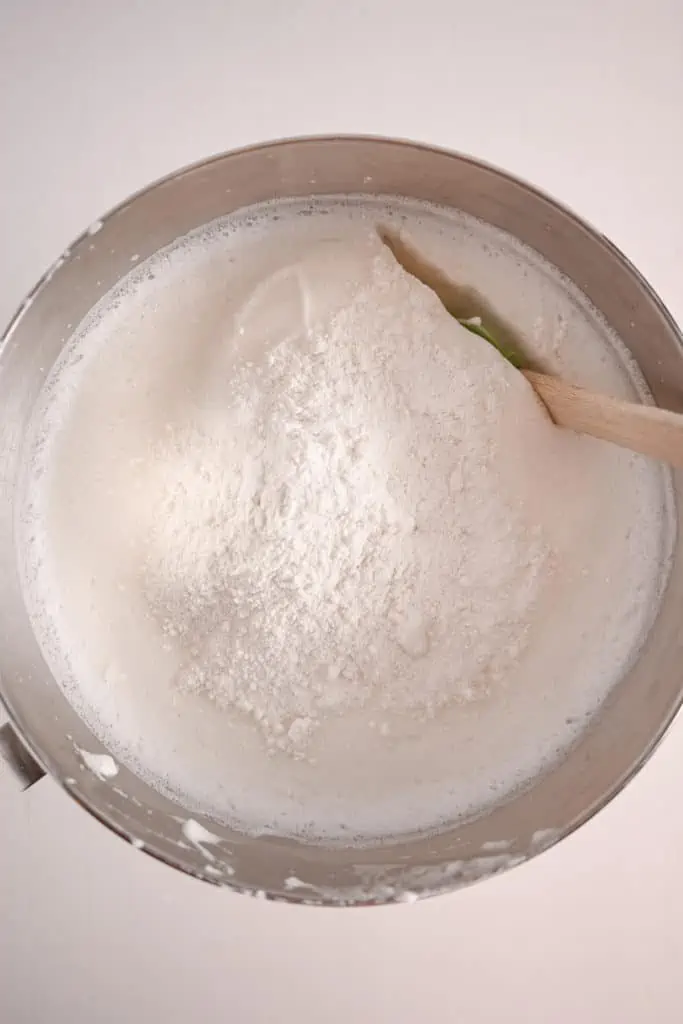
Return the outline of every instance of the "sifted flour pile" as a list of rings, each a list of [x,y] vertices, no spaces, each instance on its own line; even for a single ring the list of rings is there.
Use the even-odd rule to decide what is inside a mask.
[[[321,716],[369,706],[426,719],[450,701],[473,701],[501,684],[525,647],[533,608],[552,561],[542,529],[528,521],[505,500],[499,469],[502,407],[510,387],[528,388],[495,352],[447,317],[434,296],[407,276],[379,245],[360,265],[360,285],[347,305],[318,317],[292,316],[289,332],[256,361],[242,362],[221,393],[219,407],[174,434],[157,452],[163,484],[146,568],[149,599],[165,633],[191,653],[178,672],[177,685],[249,714],[258,724],[269,747],[304,756]],[[314,251],[287,272],[304,311],[318,254]],[[240,330],[247,333],[253,316],[261,327],[272,296],[266,281]],[[284,288],[281,273],[272,287]]]

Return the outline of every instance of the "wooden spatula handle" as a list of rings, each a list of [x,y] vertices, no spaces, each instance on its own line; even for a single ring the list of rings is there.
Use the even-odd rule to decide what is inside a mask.
[[[522,371],[544,404],[556,424],[618,445],[683,468],[683,415],[656,407],[623,401],[591,392],[557,378],[533,371]]]

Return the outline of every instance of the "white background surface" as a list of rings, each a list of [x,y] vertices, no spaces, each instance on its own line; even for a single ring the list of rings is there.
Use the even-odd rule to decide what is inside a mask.
[[[40,273],[82,228],[133,190],[178,166],[224,149],[277,136],[339,131],[395,134],[460,149],[506,167],[556,195],[598,226],[631,256],[678,318],[683,321],[683,6],[680,0],[470,0],[336,0],[187,0],[0,0],[0,320],[4,322]],[[47,780],[22,796],[0,776],[0,1019],[3,1024],[100,1024],[212,1020],[242,1022],[409,1022],[416,1021],[632,1024],[683,1021],[683,800],[683,721],[679,721],[650,765],[610,807],[570,839],[530,864],[465,892],[414,906],[338,912],[268,905],[214,890],[158,864],[107,832]]]

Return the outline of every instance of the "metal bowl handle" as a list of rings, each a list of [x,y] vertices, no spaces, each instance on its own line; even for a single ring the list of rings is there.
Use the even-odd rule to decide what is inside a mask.
[[[11,774],[21,790],[26,790],[42,778],[46,773],[32,756],[9,723],[0,726],[0,770],[4,775],[3,764],[10,770],[6,774]]]

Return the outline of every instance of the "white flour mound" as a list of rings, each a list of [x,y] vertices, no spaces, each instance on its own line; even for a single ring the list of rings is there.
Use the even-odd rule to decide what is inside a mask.
[[[523,378],[488,345],[451,319],[432,293],[402,271],[379,243],[358,245],[327,243],[257,287],[237,317],[233,347],[214,365],[211,385],[186,423],[174,426],[154,455],[158,497],[145,567],[146,595],[171,648],[184,652],[175,685],[208,696],[218,706],[236,708],[257,723],[269,748],[304,758],[324,716],[368,708],[425,721],[449,703],[475,701],[503,684],[525,647],[541,589],[552,573],[551,543],[502,481],[512,429],[521,448],[552,428]],[[321,291],[321,266],[341,268]]]

